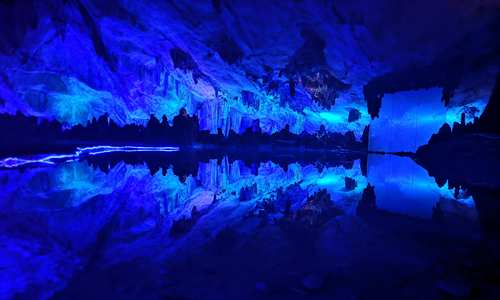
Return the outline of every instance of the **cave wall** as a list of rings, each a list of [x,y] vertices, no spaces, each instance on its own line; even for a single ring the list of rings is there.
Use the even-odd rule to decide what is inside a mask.
[[[446,121],[446,109],[439,100],[443,89],[437,88],[431,88],[427,90],[423,89],[416,91],[399,92],[394,94],[386,94],[382,100],[382,108],[379,113],[379,117],[372,120],[370,126],[370,131],[369,150],[381,152],[415,152],[421,146],[427,144],[431,136],[439,131],[441,127]]]
[[[394,3],[388,0],[339,1],[327,5],[322,1],[219,1],[197,0],[169,1],[25,0],[0,3],[0,77],[0,111],[15,114],[18,109],[26,114],[67,122],[69,126],[88,121],[107,112],[118,125],[132,123],[145,124],[153,112],[160,118],[164,114],[171,120],[181,107],[200,116],[200,129],[230,128],[239,133],[254,119],[260,119],[263,131],[274,132],[290,124],[293,132],[316,131],[322,123],[329,130],[344,133],[350,130],[359,138],[369,121],[363,86],[386,74],[408,74],[400,70],[433,70],[438,66],[461,57],[472,57],[460,70],[460,80],[447,107],[451,114],[460,115],[459,109],[488,99],[494,84],[491,75],[499,72],[495,54],[498,47],[496,20],[500,6],[497,1],[461,2],[450,0],[438,2],[427,0],[416,3]],[[348,122],[349,114],[354,108],[362,114],[359,120]]]

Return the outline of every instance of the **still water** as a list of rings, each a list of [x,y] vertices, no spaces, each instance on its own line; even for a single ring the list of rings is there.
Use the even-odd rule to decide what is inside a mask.
[[[410,158],[390,155],[350,155],[338,153],[329,158],[323,153],[279,153],[269,157],[213,156],[191,152],[114,152],[49,163],[33,163],[15,168],[0,168],[0,299],[302,299],[306,297],[318,299],[362,299],[417,298],[448,299],[456,297],[481,297],[496,293],[497,268],[490,266],[497,254],[495,241],[481,227],[473,195],[462,189],[457,192],[437,185],[434,179]]]

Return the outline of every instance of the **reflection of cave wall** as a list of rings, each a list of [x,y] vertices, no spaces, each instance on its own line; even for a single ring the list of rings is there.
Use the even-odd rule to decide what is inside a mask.
[[[500,230],[500,224],[498,221],[498,217],[500,214],[500,205],[498,200],[500,199],[500,189],[493,189],[473,188],[469,190],[473,196],[477,209],[481,223],[482,228],[487,230],[491,230],[497,232]]]
[[[382,155],[370,154],[368,157],[368,167],[367,180],[375,188],[376,202],[377,209],[384,209],[392,212],[429,219],[432,217],[432,207],[440,200],[440,190],[434,179],[430,177],[425,169],[419,166],[408,157],[400,157],[392,155]]]

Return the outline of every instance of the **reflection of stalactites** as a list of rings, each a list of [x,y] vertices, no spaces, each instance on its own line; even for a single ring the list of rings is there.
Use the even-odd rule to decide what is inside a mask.
[[[231,170],[231,166],[229,163],[228,157],[226,155],[223,159],[221,166],[222,170],[221,171],[221,178],[222,176],[221,183],[221,188],[225,188],[228,184],[229,186],[229,178]]]
[[[164,215],[168,214],[169,210],[169,203],[168,198],[165,191],[163,191],[163,213]]]

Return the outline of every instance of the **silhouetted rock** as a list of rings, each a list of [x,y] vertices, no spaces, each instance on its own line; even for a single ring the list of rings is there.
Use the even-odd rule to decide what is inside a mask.
[[[356,109],[351,109],[349,113],[348,120],[348,122],[354,122],[360,119],[361,117],[361,113]]]
[[[432,207],[432,217],[434,221],[438,222],[442,222],[444,219],[444,213],[441,208],[441,205],[438,201],[435,207]]]
[[[356,188],[357,187],[357,183],[356,180],[348,177],[345,177],[345,186],[347,190],[352,190]]]
[[[375,187],[370,184],[368,184],[366,188],[364,190],[362,196],[362,200],[360,201],[356,210],[356,214],[360,216],[373,211],[377,209],[376,202],[376,198],[374,190]]]

